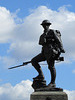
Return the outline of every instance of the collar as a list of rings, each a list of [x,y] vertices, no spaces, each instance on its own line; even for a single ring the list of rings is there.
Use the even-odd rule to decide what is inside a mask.
[[[47,36],[47,34],[50,29],[46,30],[44,30],[44,32]]]

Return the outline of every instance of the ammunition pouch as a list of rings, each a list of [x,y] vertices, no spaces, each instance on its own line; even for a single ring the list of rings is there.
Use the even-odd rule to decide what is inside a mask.
[[[59,57],[55,60],[61,61],[64,61],[64,57]]]

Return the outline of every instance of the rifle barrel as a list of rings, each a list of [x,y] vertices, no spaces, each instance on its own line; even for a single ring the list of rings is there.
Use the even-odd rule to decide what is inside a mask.
[[[19,65],[17,66],[16,66],[8,68],[8,69],[12,69],[23,66],[25,65]]]

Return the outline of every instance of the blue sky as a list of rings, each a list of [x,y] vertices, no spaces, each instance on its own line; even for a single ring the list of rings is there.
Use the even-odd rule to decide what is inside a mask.
[[[28,1],[22,0],[21,1],[15,0],[11,0],[13,1],[7,0],[0,0],[0,6],[3,6],[10,10],[11,12],[15,12],[18,8],[19,9],[21,10],[18,15],[20,16],[18,17],[24,17],[29,14],[29,10],[32,9],[34,9],[38,7],[39,6],[44,5],[54,10],[56,10],[60,7],[64,5],[71,5],[70,9],[69,7],[68,9],[71,11],[75,11],[74,4],[75,6],[75,1],[73,0],[69,1],[71,0],[57,0],[59,1],[55,0],[51,1],[53,0],[40,0],[42,1],[38,0],[26,0]]]
[[[26,81],[30,83],[31,83],[33,76],[34,78],[37,74],[37,73],[31,64],[21,68],[10,70],[7,69],[15,65],[21,64],[25,61],[27,61],[31,59],[41,51],[41,46],[38,45],[39,36],[42,34],[43,29],[40,25],[40,23],[43,21],[41,20],[47,19],[51,21],[52,23],[51,29],[52,28],[57,29],[61,31],[62,37],[62,39],[66,53],[62,55],[65,57],[65,61],[64,62],[55,64],[56,69],[57,73],[56,83],[57,87],[60,87],[69,92],[71,93],[69,94],[75,93],[75,50],[74,44],[75,46],[75,32],[74,34],[75,28],[75,1],[73,0],[30,0],[24,1],[26,0],[20,0],[22,1],[16,0],[11,0],[13,1],[7,0],[0,0],[0,43],[0,88],[3,88],[9,86],[10,88],[10,86],[5,84],[11,84],[11,88],[12,87],[16,87],[18,83],[18,85],[22,85],[26,84],[27,87],[27,85]],[[43,65],[42,67],[47,83],[48,84],[50,80],[50,74],[48,68],[48,67]],[[7,100],[13,100],[8,97]],[[74,97],[70,99],[73,100],[74,100]],[[1,94],[0,95],[3,98]],[[42,62],[45,63],[47,62]]]

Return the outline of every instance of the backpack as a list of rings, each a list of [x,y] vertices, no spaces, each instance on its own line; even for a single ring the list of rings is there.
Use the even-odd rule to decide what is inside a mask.
[[[56,35],[60,43],[61,42],[62,44],[61,35],[61,34],[59,30],[54,30],[54,32]]]

